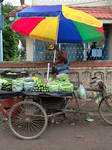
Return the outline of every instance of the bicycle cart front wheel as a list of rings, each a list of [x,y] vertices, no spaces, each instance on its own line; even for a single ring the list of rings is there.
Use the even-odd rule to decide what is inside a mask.
[[[100,103],[98,108],[100,115],[104,121],[110,125],[112,125],[112,95],[109,95],[105,97]]]
[[[8,117],[8,123],[11,130],[14,134],[16,136],[19,138],[27,140],[35,139],[39,137],[45,130],[47,126],[48,120],[47,115],[44,109],[37,103],[29,101],[22,101],[24,102],[20,102],[13,106],[10,111]]]

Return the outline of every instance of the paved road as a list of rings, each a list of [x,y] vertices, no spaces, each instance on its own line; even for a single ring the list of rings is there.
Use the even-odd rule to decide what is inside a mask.
[[[71,117],[61,120],[63,119],[57,118],[59,123],[60,121],[60,124],[55,124],[51,127],[49,124],[46,130],[39,138],[35,140],[31,140],[27,141],[25,140],[21,140],[15,137],[9,129],[7,125],[7,122],[3,123],[0,128],[0,150],[111,150],[112,148],[112,126],[110,126],[103,122],[101,118],[100,119],[99,115],[91,117],[95,120],[92,122],[88,122],[83,119],[85,118],[75,119],[70,119]]]

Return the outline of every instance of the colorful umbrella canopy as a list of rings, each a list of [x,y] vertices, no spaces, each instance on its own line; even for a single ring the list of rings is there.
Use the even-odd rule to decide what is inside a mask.
[[[99,20],[88,14],[82,11],[73,9],[63,5],[47,5],[45,6],[38,6],[30,7],[19,12],[17,14],[12,24],[11,29],[30,37],[31,38],[45,41],[55,43],[53,42],[60,43],[80,43],[84,42],[85,43],[94,42],[102,40],[104,36],[103,25]]]

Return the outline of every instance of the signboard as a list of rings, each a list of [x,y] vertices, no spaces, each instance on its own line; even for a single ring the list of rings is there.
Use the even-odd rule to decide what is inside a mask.
[[[102,49],[92,49],[92,57],[102,57]]]

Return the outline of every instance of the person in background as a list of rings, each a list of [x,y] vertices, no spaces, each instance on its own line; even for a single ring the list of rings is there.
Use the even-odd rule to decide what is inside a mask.
[[[59,50],[57,45],[54,45],[54,50],[55,48],[59,55],[57,62],[53,63],[52,70],[53,75],[55,73],[57,73],[56,78],[58,79],[64,77],[62,76],[67,76],[69,78],[70,63],[70,62],[67,57],[67,53],[65,51],[61,51]]]

